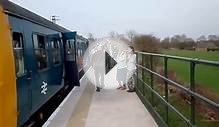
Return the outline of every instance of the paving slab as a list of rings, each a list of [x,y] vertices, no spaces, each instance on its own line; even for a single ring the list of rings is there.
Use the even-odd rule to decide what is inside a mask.
[[[86,122],[86,123],[85,127],[157,127],[156,123],[149,112],[146,109],[136,94],[137,93],[129,93],[125,91],[119,90],[100,90],[102,91],[98,93],[96,92],[94,93],[90,108]]]

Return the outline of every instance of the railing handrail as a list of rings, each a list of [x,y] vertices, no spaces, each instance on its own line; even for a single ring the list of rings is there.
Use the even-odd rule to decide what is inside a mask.
[[[155,53],[151,53],[136,51],[136,53],[138,53],[146,55],[161,57],[164,57],[174,59],[185,61],[190,62],[195,62],[197,64],[202,64],[215,66],[219,66],[219,62],[217,61],[204,60],[199,58],[192,58],[177,56],[162,54]]]
[[[149,69],[141,65],[137,64],[136,64],[137,66],[142,68],[147,71],[161,78],[166,81],[171,85],[171,84],[184,91],[190,94],[191,95],[192,95],[199,99],[204,101],[209,104],[217,108],[219,108],[219,103],[217,103],[197,93],[192,91],[189,89],[183,86],[183,85],[173,81],[153,71],[152,71]]]
[[[185,121],[191,126],[193,126],[191,122],[190,123],[190,119],[189,121],[185,116],[182,115],[184,114],[181,113],[172,105],[159,95],[159,93],[154,90],[149,86],[148,85],[147,83],[146,83],[141,79],[137,77],[142,83],[146,84],[147,87],[152,91],[153,91],[154,94],[160,98],[163,102],[164,103],[169,107],[170,107],[170,109],[176,113]]]
[[[181,119],[189,125],[192,126],[196,126],[195,121],[195,112],[196,108],[195,107],[196,103],[196,99],[198,99],[202,101],[206,104],[210,105],[217,109],[219,109],[219,103],[212,100],[200,94],[195,91],[195,67],[198,63],[199,64],[210,66],[219,67],[219,61],[215,61],[205,60],[197,58],[192,58],[177,56],[162,54],[153,53],[141,52],[135,52],[137,55],[137,61],[136,65],[138,69],[142,70],[142,79],[140,79],[138,75],[138,70],[137,73],[137,81],[139,80],[148,87],[151,92],[151,101],[152,102],[148,101],[153,105],[149,106],[152,111],[155,112],[153,108],[154,103],[153,98],[153,94],[157,95],[157,97],[161,99],[164,104],[165,102],[166,106],[166,121],[168,125],[168,112],[169,108],[175,112]],[[191,97],[191,110],[190,120],[188,119],[179,111],[173,106],[169,103],[168,90],[168,86],[170,85],[176,87],[176,88],[181,90],[189,96]],[[190,65],[190,69],[189,67],[190,73],[190,87],[188,88],[181,83],[176,82],[169,78],[168,77],[168,60],[172,60],[170,59],[179,60],[184,62],[188,62]],[[160,94],[154,90],[154,76],[158,77],[164,81],[165,89],[165,95],[164,97],[160,96]],[[153,62],[155,57],[159,57],[163,58],[164,62],[164,75],[157,73],[155,69],[154,70]],[[147,71],[150,75],[150,82],[149,84],[144,82],[144,71]],[[146,64],[150,66],[144,66],[146,65],[144,63],[147,57],[143,57],[145,56],[149,56],[148,61],[150,62]],[[136,91],[141,94],[145,96],[145,92],[139,91],[139,88],[137,88]],[[159,114],[155,113],[155,117],[158,116],[159,121],[163,121]],[[139,54],[142,58],[141,59],[141,63],[139,63]],[[142,86],[142,89],[146,88],[145,87]]]

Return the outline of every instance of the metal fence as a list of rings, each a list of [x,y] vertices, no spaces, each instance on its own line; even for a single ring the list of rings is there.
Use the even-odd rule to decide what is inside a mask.
[[[219,67],[219,62],[209,61],[205,60],[197,59],[182,57],[167,55],[142,52],[136,52],[137,58],[137,70],[136,77],[137,79],[136,92],[140,98],[147,108],[151,113],[155,119],[159,126],[168,126],[169,119],[169,115],[168,115],[170,110],[176,113],[179,118],[183,121],[189,126],[196,126],[195,114],[196,108],[195,104],[197,100],[200,100],[212,106],[217,109],[219,109],[219,104],[200,94],[196,92],[195,87],[196,82],[195,79],[195,69],[197,64],[201,64],[211,66]],[[168,78],[168,60],[170,60],[171,59],[178,60],[186,62],[190,64],[190,68],[189,72],[190,80],[189,88],[186,87],[179,83]],[[190,96],[190,119],[185,116],[175,107],[169,102],[168,88],[170,85],[179,89],[185,93]],[[161,101],[165,106],[165,119],[162,118],[159,113],[155,111],[154,98],[155,96],[161,100]],[[164,84],[164,96],[163,96],[157,92],[154,88],[155,81],[155,77],[160,79],[163,80]],[[163,74],[158,74],[155,70],[154,62],[156,61],[156,58],[163,60]],[[144,96],[149,93],[146,93],[144,89],[147,88],[150,92],[151,99],[149,100]],[[150,81],[146,82],[144,77],[144,73],[148,73]],[[141,86],[141,88],[139,84],[143,84]]]

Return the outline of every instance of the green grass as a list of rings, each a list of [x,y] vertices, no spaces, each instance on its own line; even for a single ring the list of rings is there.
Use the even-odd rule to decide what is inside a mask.
[[[203,85],[219,93],[219,67],[215,67],[203,65],[196,65],[195,72],[195,78],[196,84]],[[196,58],[213,61],[219,61],[219,52],[211,52],[197,51],[179,50],[166,50],[162,52],[162,53],[170,55],[187,57],[192,58]],[[178,78],[179,77],[185,84],[189,84],[189,72],[190,74],[189,68],[189,64],[190,63],[177,60],[169,60],[168,63],[168,68],[173,71],[176,72]]]

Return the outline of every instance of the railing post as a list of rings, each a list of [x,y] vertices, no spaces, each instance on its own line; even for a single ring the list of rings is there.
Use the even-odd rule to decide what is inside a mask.
[[[166,57],[164,57],[164,75],[167,79],[168,77],[168,66],[167,61],[168,63],[168,58]],[[168,103],[168,82],[166,81],[164,81],[165,85],[165,99]],[[166,122],[168,125],[169,118],[169,114],[168,116],[169,112],[168,109],[169,111],[168,106],[166,106]]]
[[[136,72],[137,70],[136,74],[137,78],[136,79],[136,87],[138,87],[138,76],[139,76],[138,72],[139,68],[137,66]],[[137,65],[139,60],[138,59],[138,51],[136,54],[136,61]]]
[[[190,62],[190,89],[191,91],[195,91],[195,62]],[[194,126],[195,124],[195,98],[192,94],[191,97],[191,116],[190,120],[191,118],[191,122]]]
[[[143,83],[142,84],[142,92],[144,97],[145,95],[145,88],[144,90],[145,87]],[[144,69],[142,69],[142,80],[145,81],[144,78],[145,78],[144,75]],[[142,66],[144,66],[144,55],[142,53]]]
[[[152,89],[154,89],[154,83],[153,85],[154,81],[154,76],[151,72],[151,76],[150,74],[151,78],[150,76],[151,80],[150,84]],[[153,69],[153,57],[154,56],[150,55],[150,67],[151,71],[155,71]],[[153,92],[151,92],[151,103],[153,107],[154,105],[154,99]]]

